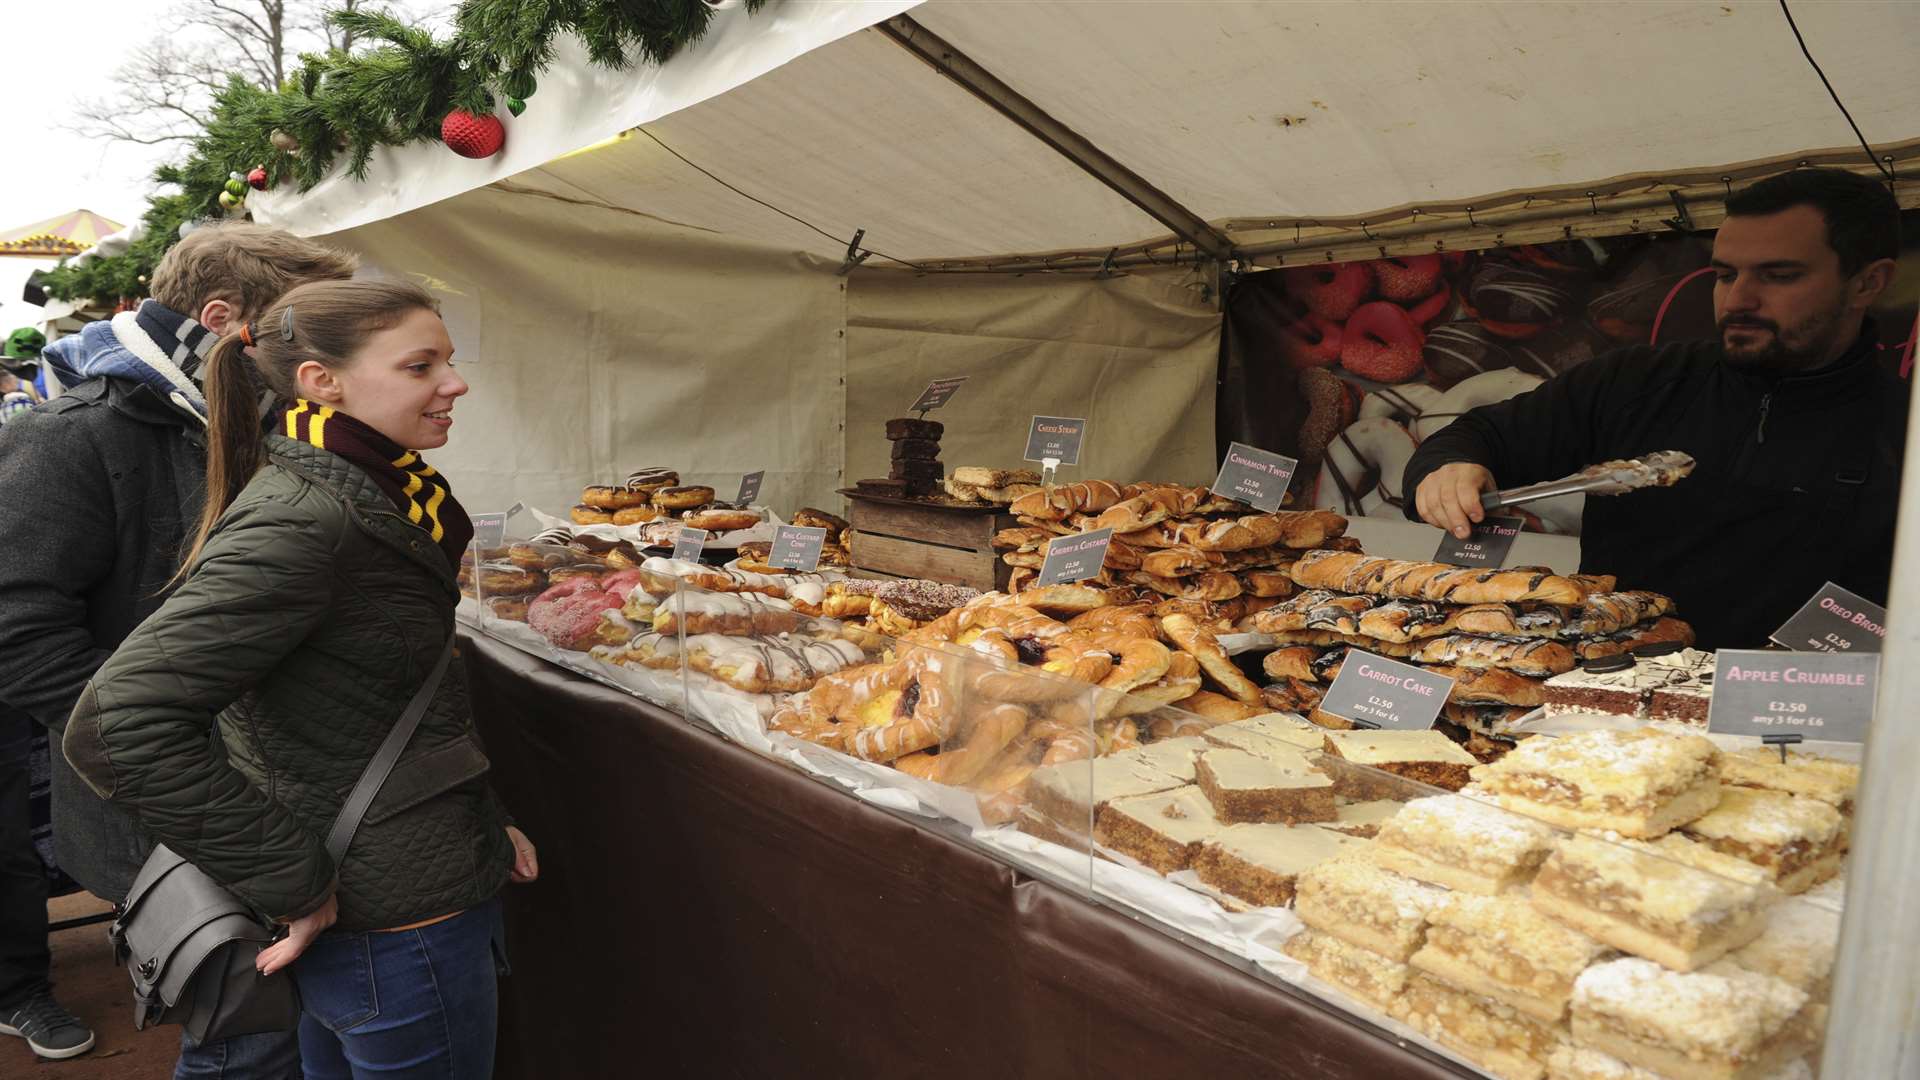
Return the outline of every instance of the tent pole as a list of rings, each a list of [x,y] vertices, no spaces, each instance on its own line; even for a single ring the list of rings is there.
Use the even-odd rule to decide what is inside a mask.
[[[1212,225],[1056,119],[946,41],[904,14],[877,24],[876,29],[939,72],[943,74],[1164,225],[1182,239],[1217,261],[1229,261],[1234,254],[1232,241]]]
[[[1920,802],[1911,789],[1920,772],[1920,723],[1907,713],[1920,698],[1920,439],[1913,438],[1909,424],[1889,602],[1888,626],[1881,659],[1875,715],[1856,812],[1840,945],[1836,960],[1831,1019],[1820,1075],[1833,1078],[1920,1076],[1920,967],[1913,962],[1920,933]]]

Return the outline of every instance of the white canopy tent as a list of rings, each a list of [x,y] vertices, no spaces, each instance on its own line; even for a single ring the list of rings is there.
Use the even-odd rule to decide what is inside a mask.
[[[1091,417],[1084,474],[1203,479],[1212,474],[1218,268],[1653,229],[1687,206],[1702,226],[1737,179],[1805,162],[1867,163],[1775,2],[1613,4],[883,2],[776,0],[759,13],[721,11],[708,38],[658,70],[602,71],[567,43],[497,158],[468,163],[431,144],[377,152],[364,184],[338,175],[304,195],[283,189],[248,201],[256,219],[359,249],[383,272],[415,276],[439,292],[475,389],[441,463],[473,509],[566,506],[580,485],[658,463],[724,489],[743,471],[768,469],[767,501],[788,508],[886,468],[880,429],[933,376],[973,377],[943,413],[948,463],[1013,465],[1031,412]],[[1897,958],[1911,945],[1914,811],[1896,804],[1890,769],[1870,768],[1848,927],[1826,1076],[1914,1075],[1920,992]],[[1902,178],[1920,171],[1920,85],[1909,74],[1920,3],[1802,3],[1798,27],[1864,136]],[[1920,635],[1896,610],[1888,664]],[[1908,556],[1896,583],[1905,595],[1920,572]],[[1902,203],[1920,202],[1920,184],[1901,179]]]

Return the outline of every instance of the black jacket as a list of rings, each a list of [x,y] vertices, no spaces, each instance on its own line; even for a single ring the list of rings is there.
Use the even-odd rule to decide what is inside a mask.
[[[0,682],[0,703],[26,713],[59,735],[90,676],[137,625],[160,606],[166,584],[178,567],[184,535],[201,511],[204,481],[204,427],[148,387],[130,380],[99,376],[0,427],[0,653],[8,672]],[[57,862],[92,893],[117,903],[122,898],[150,849],[127,811],[95,796],[56,752],[52,774]]]
[[[1469,461],[1488,466],[1501,488],[1553,480],[1595,463],[1663,450],[1683,450],[1699,462],[1692,475],[1675,486],[1587,499],[1582,531],[1582,572],[1617,574],[1622,588],[1644,588],[1671,595],[1705,648],[1757,647],[1829,579],[1881,605],[1886,603],[1909,398],[1908,386],[1875,361],[1869,332],[1836,363],[1816,372],[1786,376],[1744,371],[1727,364],[1717,341],[1630,348],[1604,355],[1513,399],[1472,410],[1424,441],[1407,467],[1403,489],[1411,493],[1428,474],[1447,462]],[[1405,512],[1418,519],[1411,497]]]

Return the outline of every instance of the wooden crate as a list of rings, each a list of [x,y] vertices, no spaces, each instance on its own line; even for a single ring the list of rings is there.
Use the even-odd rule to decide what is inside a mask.
[[[866,576],[918,578],[989,590],[1005,588],[1012,568],[1001,562],[990,541],[997,531],[1017,524],[1009,514],[877,501],[850,495],[853,535],[851,553],[854,566]]]

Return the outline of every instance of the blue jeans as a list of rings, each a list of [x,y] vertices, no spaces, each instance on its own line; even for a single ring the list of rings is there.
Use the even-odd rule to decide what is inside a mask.
[[[174,1080],[301,1080],[298,1040],[294,1031],[274,1032],[236,1036],[225,1040],[198,1045],[183,1030],[180,1056],[174,1071]]]
[[[301,994],[303,1010],[299,1038],[305,1080],[487,1080],[493,1072],[497,1013],[497,947],[501,939],[501,902],[497,897],[450,919],[411,931],[323,934],[290,968]]]

